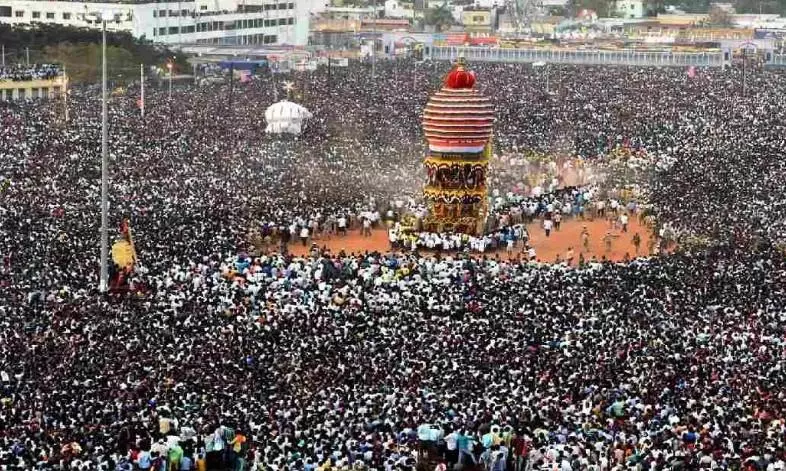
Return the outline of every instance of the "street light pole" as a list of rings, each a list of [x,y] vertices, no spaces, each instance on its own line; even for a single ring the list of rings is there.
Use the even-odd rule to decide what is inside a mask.
[[[171,62],[167,64],[169,71],[169,84],[168,95],[168,99],[170,103],[170,108],[171,106],[172,94],[172,81],[173,65]]]
[[[372,39],[371,53],[372,55],[372,78],[375,78],[376,52],[375,50],[376,44],[376,32],[377,20],[376,22],[377,16],[377,4],[376,0],[373,0],[373,7]]]
[[[747,47],[743,47],[743,51],[742,74],[742,97],[745,98],[746,94],[746,73],[747,51]]]
[[[67,68],[64,63],[63,70],[63,89],[64,111],[64,119],[67,124],[69,120],[68,99],[68,83]]]
[[[144,64],[140,64],[140,81],[141,91],[140,96],[141,104],[140,102],[141,117],[144,118],[145,110],[145,92],[144,83],[145,79],[144,72]]]
[[[99,288],[102,293],[107,291],[109,278],[108,267],[108,121],[107,98],[107,74],[106,51],[106,18],[102,14],[102,150],[101,173],[101,220],[100,247],[101,251],[100,256],[101,267],[100,274],[100,284]]]

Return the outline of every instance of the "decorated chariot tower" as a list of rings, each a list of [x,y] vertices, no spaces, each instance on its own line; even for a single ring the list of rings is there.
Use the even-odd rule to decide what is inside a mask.
[[[428,144],[428,152],[424,163],[427,174],[424,196],[429,212],[424,221],[423,230],[435,232],[457,232],[471,234],[483,233],[487,212],[488,197],[486,183],[489,159],[491,154],[491,138],[494,119],[494,111],[490,100],[475,89],[475,76],[461,57],[445,78],[442,88],[431,97],[426,106],[423,117],[423,127]]]

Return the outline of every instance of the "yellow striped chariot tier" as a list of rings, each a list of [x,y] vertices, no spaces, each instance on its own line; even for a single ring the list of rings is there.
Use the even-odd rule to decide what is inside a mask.
[[[485,187],[476,189],[445,189],[428,185],[424,189],[424,198],[430,202],[437,202],[453,204],[471,204],[483,202],[487,197],[488,192]]]
[[[482,232],[477,229],[478,221],[478,216],[460,217],[428,215],[424,220],[424,226],[429,230],[435,232],[453,232],[460,227],[466,228],[463,232],[474,234]],[[434,223],[440,226],[437,228],[433,228]]]
[[[424,165],[428,167],[432,166],[437,168],[445,166],[445,167],[452,166],[473,166],[471,167],[480,166],[484,168],[488,168],[489,160],[485,159],[479,159],[475,160],[467,159],[455,159],[457,160],[438,158],[428,156],[424,161]]]

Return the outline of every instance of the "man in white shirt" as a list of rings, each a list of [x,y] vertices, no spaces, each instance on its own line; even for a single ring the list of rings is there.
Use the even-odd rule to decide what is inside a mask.
[[[369,237],[372,235],[371,232],[371,228],[372,224],[370,219],[368,218],[364,218],[362,222],[362,235],[365,236]]]
[[[448,467],[452,470],[458,459],[458,433],[455,431],[451,431],[444,439],[446,446],[446,460],[448,463]]]
[[[299,234],[303,247],[307,246],[307,244],[309,236],[309,230],[307,226],[303,226],[300,230],[300,234]]]
[[[543,229],[544,227],[546,237],[548,238],[553,227],[553,221],[550,219],[545,219],[543,222]]]
[[[629,217],[626,213],[622,213],[620,216],[620,223],[622,227],[622,232],[627,232],[628,228]]]

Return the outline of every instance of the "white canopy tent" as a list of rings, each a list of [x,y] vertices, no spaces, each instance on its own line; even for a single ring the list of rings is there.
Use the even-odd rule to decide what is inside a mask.
[[[298,135],[302,132],[308,119],[314,116],[305,107],[287,100],[283,100],[269,106],[265,113],[265,118],[267,122],[266,132],[279,134],[286,133]]]

